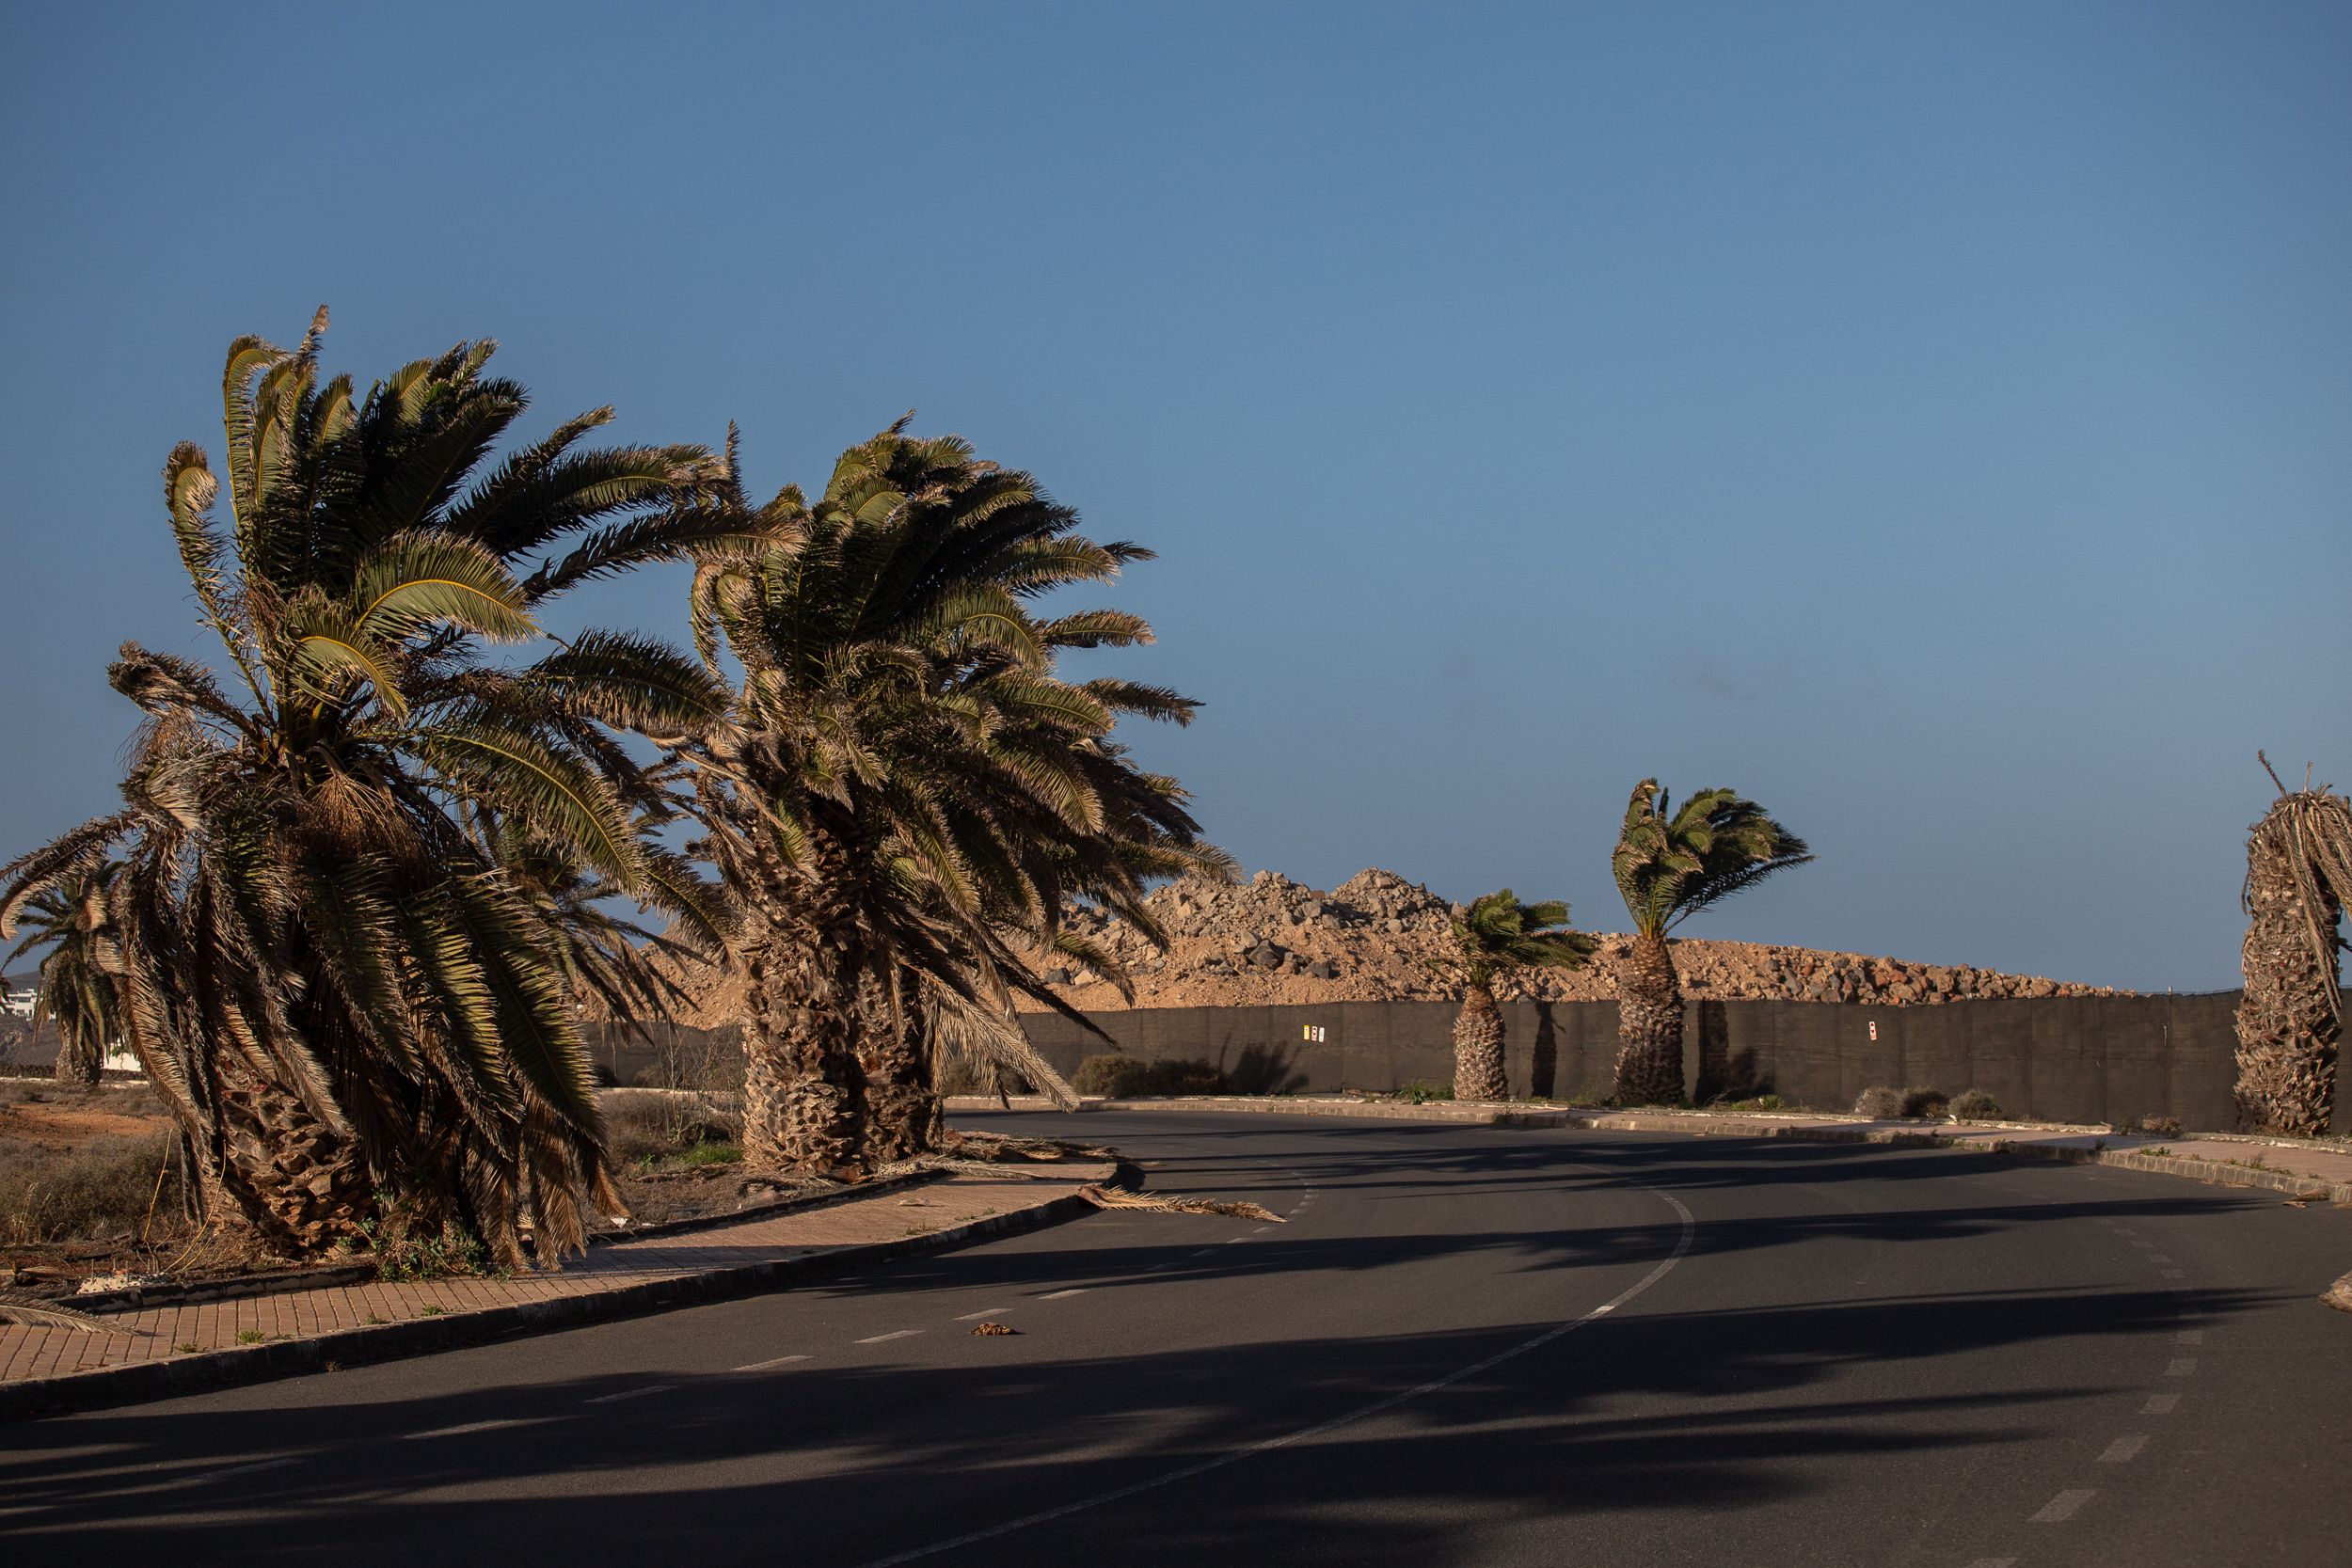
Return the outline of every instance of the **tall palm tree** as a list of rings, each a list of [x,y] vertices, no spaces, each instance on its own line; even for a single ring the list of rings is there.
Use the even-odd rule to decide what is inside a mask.
[[[90,1088],[99,1083],[105,1057],[119,1034],[113,980],[106,971],[112,945],[106,931],[107,889],[119,866],[116,862],[100,862],[76,870],[28,900],[23,923],[25,935],[8,955],[8,962],[38,947],[48,947],[40,966],[39,995],[32,1024],[36,1034],[45,1021],[55,1025],[60,1042],[54,1073],[58,1082]]]
[[[2326,1133],[2333,1114],[2343,1017],[2338,958],[2341,911],[2352,901],[2352,803],[2328,786],[2291,792],[2280,783],[2279,798],[2250,832],[2243,901],[2250,922],[2243,946],[2244,992],[2236,1017],[2238,1074],[2235,1094],[2242,1123],[2249,1131],[2298,1135]]]
[[[1677,812],[1655,779],[1645,779],[1633,789],[1613,859],[1613,873],[1635,928],[1630,958],[1619,975],[1621,1045],[1616,1066],[1617,1097],[1629,1104],[1677,1101],[1682,1096],[1682,1002],[1666,933],[1684,919],[1781,871],[1814,859],[1805,844],[1768,816],[1759,805],[1724,788],[1697,791]]]
[[[1497,974],[1518,967],[1574,968],[1581,965],[1597,946],[1594,937],[1567,929],[1568,905],[1559,900],[1522,905],[1508,887],[1478,898],[1452,919],[1452,931],[1465,973],[1465,996],[1454,1031],[1455,1056],[1454,1094],[1461,1100],[1498,1101],[1510,1098],[1504,1071],[1505,1025],[1491,988]]]
[[[0,869],[0,934],[30,901],[118,857],[103,910],[120,1028],[188,1135],[210,1218],[278,1253],[313,1253],[379,1219],[388,1229],[465,1227],[509,1263],[520,1261],[519,1212],[534,1212],[543,1257],[581,1244],[588,1205],[618,1206],[603,1175],[601,1126],[569,997],[561,907],[535,898],[477,827],[485,813],[691,928],[712,921],[708,893],[681,858],[648,842],[644,826],[660,805],[612,730],[691,727],[717,715],[724,694],[692,657],[644,638],[591,631],[524,665],[490,662],[486,645],[547,641],[536,611],[569,587],[715,539],[714,524],[682,505],[721,471],[704,448],[582,448],[609,410],[580,417],[487,464],[527,404],[521,387],[483,373],[495,345],[471,342],[407,366],[358,397],[348,377],[316,380],[324,309],[294,351],[243,338],[231,346],[223,381],[229,519],[213,515],[223,488],[199,448],[183,443],[165,467],[168,518],[199,610],[239,693],[195,662],[126,643],[109,679],[148,715],[124,781],[125,806]]]
[[[755,1170],[856,1171],[936,1143],[940,1125],[932,1068],[940,1049],[976,1050],[1027,1077],[1049,1071],[1021,1037],[1011,1011],[1016,994],[1071,1012],[1036,975],[1032,958],[1058,942],[1065,899],[1090,896],[1156,932],[1140,902],[1146,876],[1229,863],[1200,842],[1179,788],[1134,768],[1106,736],[1120,713],[1187,721],[1195,705],[1168,691],[1116,680],[1066,683],[1054,673],[1058,650],[1148,641],[1150,628],[1135,617],[1101,610],[1041,618],[1028,601],[1059,586],[1104,581],[1148,551],[1089,541],[1028,476],[977,460],[963,441],[908,437],[903,422],[845,453],[815,504],[792,486],[755,512],[731,469],[727,502],[767,543],[704,551],[691,599],[698,646],[715,670],[723,647],[742,672],[730,724],[678,751],[700,773],[707,853],[745,908],[741,956],[747,974],[745,1160]]]

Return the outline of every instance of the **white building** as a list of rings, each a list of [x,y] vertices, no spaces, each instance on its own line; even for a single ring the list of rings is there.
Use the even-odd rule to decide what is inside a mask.
[[[11,989],[0,994],[0,1005],[8,1013],[18,1017],[30,1018],[35,1012],[38,1000],[38,991],[31,988]]]

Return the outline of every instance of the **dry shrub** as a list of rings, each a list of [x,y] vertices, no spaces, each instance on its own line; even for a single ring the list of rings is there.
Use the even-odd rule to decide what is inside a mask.
[[[1903,1113],[1904,1097],[1899,1091],[1888,1085],[1872,1085],[1866,1088],[1856,1100],[1853,1109],[1855,1115],[1874,1119],[1888,1119],[1900,1117]]]
[[[2182,1123],[2176,1118],[2168,1116],[2149,1115],[2139,1118],[2137,1128],[2140,1132],[2171,1136],[2180,1136],[2185,1132]]]
[[[1941,1090],[1929,1086],[1910,1086],[1903,1090],[1900,1114],[1903,1117],[1937,1117],[1948,1113],[1948,1099]]]
[[[727,1143],[740,1138],[739,1116],[693,1094],[616,1090],[599,1096],[606,1127],[608,1156],[616,1167],[688,1153],[704,1145]]]
[[[1947,1108],[1954,1118],[1964,1120],[1987,1120],[1997,1119],[2002,1116],[2001,1108],[1994,1099],[1983,1091],[1972,1088],[1954,1098]]]
[[[1073,1087],[1081,1094],[1123,1098],[1221,1093],[1225,1087],[1222,1073],[1206,1060],[1148,1060],[1107,1053],[1085,1059],[1072,1081]]]
[[[171,1136],[161,1132],[152,1135],[99,1138],[77,1149],[64,1152],[24,1143],[0,1143],[0,1240],[14,1244],[103,1240],[141,1231],[151,1212],[177,1217],[183,1205],[176,1174],[165,1178],[159,1197],[158,1181],[171,1151]]]

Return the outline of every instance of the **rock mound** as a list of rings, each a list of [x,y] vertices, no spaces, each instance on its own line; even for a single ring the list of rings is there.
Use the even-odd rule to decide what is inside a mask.
[[[1166,952],[1157,949],[1128,923],[1091,909],[1073,911],[1073,924],[1121,961],[1132,978],[1136,1008],[1459,998],[1459,974],[1450,935],[1451,903],[1392,872],[1372,867],[1324,893],[1267,870],[1238,885],[1183,879],[1153,891],[1144,904],[1169,939]],[[1961,999],[2117,994],[2110,990],[1979,969],[1750,942],[1676,940],[1671,942],[1685,995],[1705,1000],[1773,999],[1930,1006]],[[1502,1000],[1613,1000],[1617,967],[1631,954],[1630,936],[1604,933],[1594,959],[1577,972],[1527,971],[1502,976],[1495,988]],[[697,1003],[681,1013],[680,1022],[712,1028],[739,1022],[744,1006],[740,977],[706,972],[686,977]],[[1115,988],[1062,970],[1047,974],[1062,997],[1084,1010],[1111,1011],[1128,1007]]]

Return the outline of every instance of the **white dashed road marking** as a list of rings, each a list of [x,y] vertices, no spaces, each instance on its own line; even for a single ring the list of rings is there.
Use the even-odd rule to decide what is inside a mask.
[[[1012,1310],[1009,1307],[1000,1306],[957,1316],[953,1321],[971,1321],[987,1318],[996,1313]]]
[[[2190,1329],[2177,1332],[2176,1342],[2188,1345],[2195,1345],[2202,1343],[2203,1330]]]
[[[910,1329],[892,1332],[858,1339],[854,1342],[861,1344],[870,1344],[881,1343],[915,1336],[922,1331]]]
[[[1644,1293],[1688,1255],[1695,1236],[1695,1220],[1688,1208],[1669,1192],[1639,1182],[1627,1183],[1666,1203],[1677,1216],[1681,1232],[1669,1256],[1607,1303],[1458,1370],[1311,1426],[1239,1447],[1144,1480],[945,1540],[937,1541],[865,1564],[862,1568],[890,1568],[1003,1536],[1192,1479],[1255,1457],[1306,1442],[1383,1414],[1418,1398],[1447,1388],[1552,1342]]]
[[[1046,1293],[1036,1298],[1041,1300],[1051,1300],[1059,1299],[1084,1292],[1087,1288],[1080,1287],[1067,1289]]]
[[[2060,1492],[2028,1521],[2035,1523],[2058,1523],[2070,1520],[2096,1493],[2090,1489],[2068,1489]]]
[[[2195,1374],[2199,1361],[2194,1357],[2178,1357],[2172,1359],[2168,1366],[2166,1375],[2175,1377],[2185,1377]]]
[[[519,1418],[493,1418],[423,1432],[405,1434],[406,1440],[421,1440],[451,1437],[513,1427],[523,1424]]]
[[[588,1404],[603,1404],[631,1400],[673,1389],[676,1386],[673,1385],[652,1385],[637,1388],[592,1398],[582,1402]]]
[[[784,1355],[738,1367],[732,1370],[738,1372],[758,1371],[810,1359],[806,1354]]]
[[[2178,1407],[2180,1396],[2172,1393],[2162,1393],[2150,1396],[2141,1412],[2145,1415],[2169,1415]]]
[[[211,1472],[194,1479],[199,1482],[209,1482],[225,1479],[287,1467],[300,1462],[292,1456],[258,1462]]]
[[[2116,1438],[2099,1457],[2099,1464],[2117,1464],[2125,1463],[2136,1457],[2146,1445],[2149,1439],[2144,1435],[2133,1435]]]

